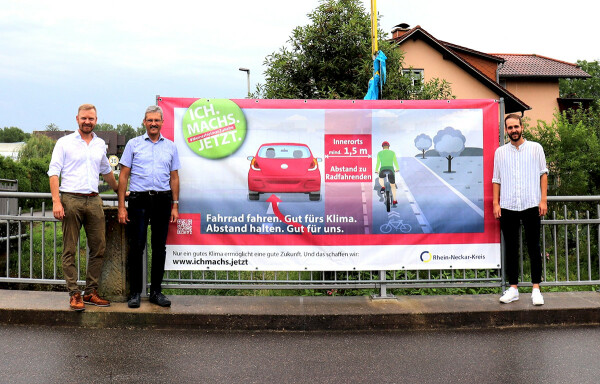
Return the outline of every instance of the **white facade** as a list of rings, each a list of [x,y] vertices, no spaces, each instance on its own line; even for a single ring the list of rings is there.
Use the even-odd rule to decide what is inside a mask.
[[[19,152],[21,149],[25,144],[24,142],[18,142],[16,143],[0,143],[0,156],[7,157],[11,158],[16,161],[18,157]]]

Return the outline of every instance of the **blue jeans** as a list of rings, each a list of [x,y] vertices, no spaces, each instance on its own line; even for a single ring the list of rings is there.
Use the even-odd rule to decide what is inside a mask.
[[[164,273],[166,250],[166,242],[171,212],[171,201],[172,197],[170,192],[151,196],[143,193],[137,194],[132,192],[128,201],[128,217],[130,221],[127,225],[130,247],[128,255],[128,269],[130,285],[130,293],[141,293],[142,289],[143,261],[143,251],[147,241],[147,229],[149,224],[151,228],[151,244],[152,252],[151,275],[151,292],[161,292],[161,286]]]

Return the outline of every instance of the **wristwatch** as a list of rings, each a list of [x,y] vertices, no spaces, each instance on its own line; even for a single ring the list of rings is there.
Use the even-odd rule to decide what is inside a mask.
[[[173,200],[172,203],[175,204],[179,204],[179,200]]]

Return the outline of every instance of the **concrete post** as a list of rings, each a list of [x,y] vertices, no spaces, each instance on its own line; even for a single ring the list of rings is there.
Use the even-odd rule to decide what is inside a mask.
[[[127,261],[128,243],[126,235],[126,227],[118,223],[118,209],[115,207],[108,207],[104,206],[104,211],[106,223],[106,250],[104,256],[104,261],[103,268],[99,285],[99,292],[100,296],[115,302],[126,302],[128,290],[126,277],[127,275]]]

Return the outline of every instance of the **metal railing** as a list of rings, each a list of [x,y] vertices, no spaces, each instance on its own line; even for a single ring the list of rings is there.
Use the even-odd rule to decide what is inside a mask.
[[[28,212],[24,212],[20,206],[16,213],[0,215],[0,282],[13,283],[56,285],[66,285],[65,281],[62,275],[61,259],[62,255],[62,238],[59,234],[58,227],[59,221],[54,218],[51,210],[46,210],[46,204],[51,202],[51,193],[0,192],[0,199],[12,200],[16,198],[21,199],[26,199],[29,203],[34,202],[35,208],[30,208]],[[84,285],[88,255],[87,239],[82,234],[77,246],[81,254],[76,258],[77,276],[78,284]],[[106,205],[113,205],[118,197],[114,194],[101,196]]]
[[[458,288],[497,288],[506,286],[502,268],[481,270],[466,269],[456,270],[405,270],[332,272],[328,271],[293,271],[277,272],[261,271],[166,271],[162,288],[225,290],[234,289],[269,290],[292,289],[330,290],[337,289],[378,290],[381,297],[387,297],[387,289]],[[549,197],[549,214],[542,222],[543,286],[600,285],[600,196],[571,196],[567,197]],[[0,282],[49,284],[64,285],[60,261],[62,239],[57,234],[57,222],[42,202],[40,210],[30,209],[28,213],[23,214],[20,207],[17,215],[0,215],[0,228],[6,228],[0,234]],[[36,200],[50,199],[50,194],[7,192],[0,192],[0,197]],[[87,257],[85,235],[81,237],[82,251],[77,261],[79,282],[83,284],[79,276],[84,277]],[[528,286],[529,257],[525,257],[521,238],[521,285]],[[101,195],[106,204],[113,205],[117,197],[113,195]]]
[[[548,197],[549,202],[562,202],[562,210],[551,210],[551,218],[542,220],[542,234],[543,280],[545,286],[576,285],[595,285],[600,284],[600,196],[572,196],[570,197]],[[584,206],[581,210],[568,209],[568,203],[578,203]],[[521,245],[521,276],[523,276],[523,253]]]

